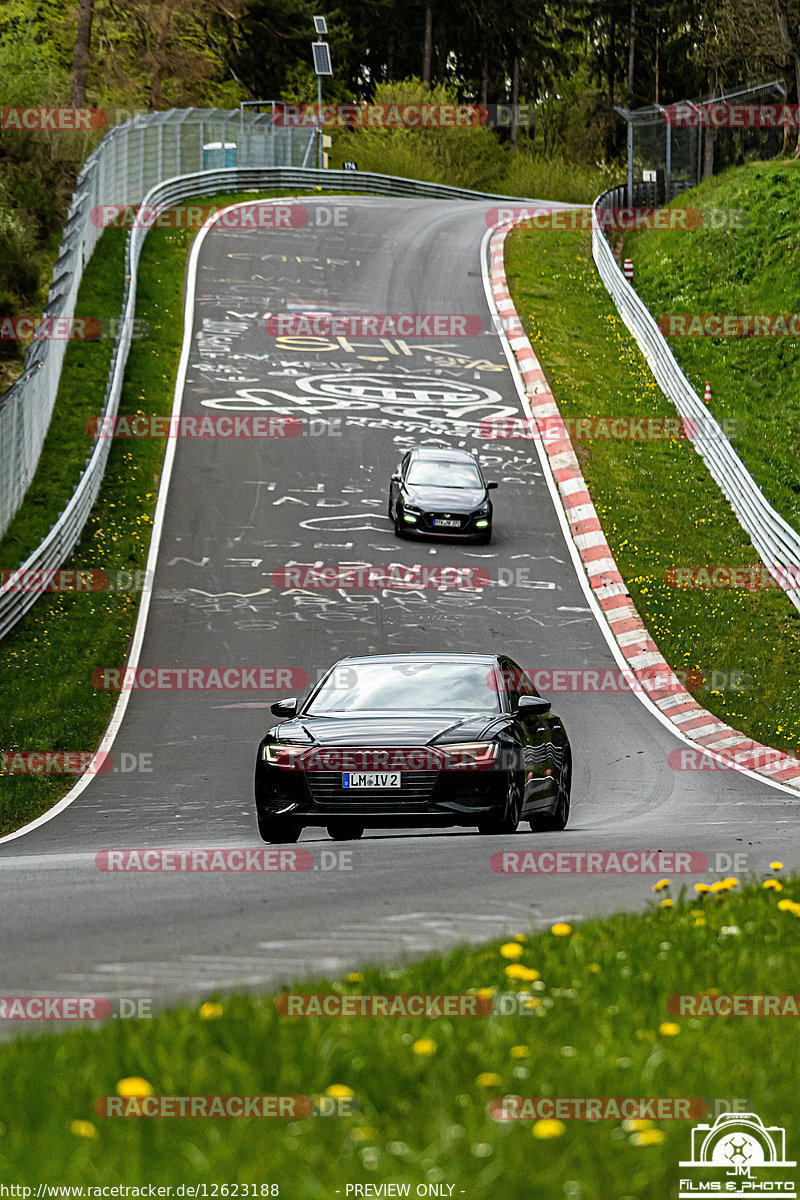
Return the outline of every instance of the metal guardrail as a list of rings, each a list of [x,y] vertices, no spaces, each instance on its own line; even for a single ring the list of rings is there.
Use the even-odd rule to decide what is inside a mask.
[[[593,204],[592,237],[593,257],[602,281],[613,299],[619,313],[646,358],[654,377],[681,417],[690,422],[698,431],[692,440],[768,570],[800,611],[800,536],[772,507],[731,446],[723,431],[687,379],[670,350],[664,336],[647,308],[620,270],[597,215],[598,210],[619,206],[622,195],[627,196],[627,187],[622,186],[602,193]],[[633,204],[641,203],[647,192],[634,192]],[[649,185],[635,185],[644,190]]]
[[[362,172],[308,169],[281,165],[276,167],[230,168],[177,176],[150,188],[140,203],[150,208],[166,207],[180,200],[225,191],[283,188],[304,189],[314,188],[408,198],[487,200],[525,204],[520,198],[478,192],[431,183]],[[46,538],[20,567],[19,572],[50,571],[60,568],[79,540],[100,489],[112,439],[97,436],[82,476],[71,499]],[[135,312],[137,269],[148,226],[142,225],[131,228],[126,247],[125,286],[119,334],[114,348],[102,416],[113,416],[117,413],[125,367],[129,353]],[[0,636],[1,640],[33,605],[41,593],[16,590],[10,581],[0,588]],[[57,386],[57,374],[51,365],[53,395]],[[69,315],[74,311],[74,296],[70,292],[72,305]],[[95,244],[103,230],[97,227]],[[91,198],[99,205],[98,191]],[[104,197],[102,203],[115,202]]]
[[[301,166],[313,145],[316,131],[275,127],[268,116],[211,109],[186,109],[138,116],[112,128],[85,162],[78,177],[53,272],[44,318],[72,319],[83,270],[103,232],[102,222],[94,219],[94,209],[101,205],[136,205],[149,189],[169,178],[218,166],[270,167],[284,165]],[[24,372],[0,398],[0,537],[5,533],[33,478],[52,415],[68,341],[43,339],[33,341],[26,352]],[[226,155],[236,160],[226,163]]]

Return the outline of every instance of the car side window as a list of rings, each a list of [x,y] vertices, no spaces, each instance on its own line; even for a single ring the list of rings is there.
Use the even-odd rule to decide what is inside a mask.
[[[405,478],[407,474],[411,460],[411,454],[407,453],[402,460],[400,467],[400,473],[403,478]]]

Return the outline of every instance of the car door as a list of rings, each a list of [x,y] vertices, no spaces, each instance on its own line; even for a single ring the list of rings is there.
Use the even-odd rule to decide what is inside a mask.
[[[521,749],[524,778],[523,796],[526,803],[551,797],[555,791],[549,742],[549,726],[545,715],[526,712],[520,713],[518,709],[520,695],[534,695],[538,694],[525,673],[512,659],[502,659],[501,663],[511,713],[514,721],[513,728],[514,737]]]

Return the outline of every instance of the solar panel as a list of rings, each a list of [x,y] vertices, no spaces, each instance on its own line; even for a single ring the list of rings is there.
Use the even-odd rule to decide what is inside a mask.
[[[326,19],[321,16],[315,16],[314,19],[315,33],[322,35],[326,35],[328,34]]]
[[[312,47],[315,71],[318,76],[325,75],[333,75],[332,69],[329,44],[323,42],[313,42]]]

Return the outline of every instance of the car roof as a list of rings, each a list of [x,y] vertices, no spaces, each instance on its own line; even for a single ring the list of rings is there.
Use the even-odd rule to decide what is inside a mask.
[[[458,448],[427,446],[422,447],[414,447],[410,452],[412,456],[427,459],[458,461],[468,460],[475,464],[474,454],[467,450]]]
[[[349,657],[341,660],[335,665],[346,663],[365,663],[369,662],[384,663],[404,663],[448,661],[472,662],[478,664],[496,663],[499,655],[491,654],[480,654],[449,652],[429,652],[431,653],[381,654]]]

